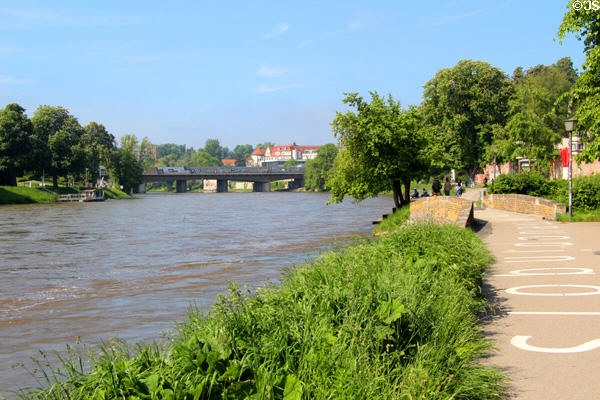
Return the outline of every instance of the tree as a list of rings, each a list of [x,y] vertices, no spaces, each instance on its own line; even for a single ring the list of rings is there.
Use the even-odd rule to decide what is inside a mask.
[[[344,113],[337,112],[332,124],[334,134],[345,149],[338,153],[331,174],[331,201],[339,202],[348,195],[359,201],[369,197],[377,196],[380,192],[393,189],[395,207],[409,203],[410,181],[421,174],[429,167],[424,154],[427,143],[419,128],[421,122],[416,109],[402,110],[399,102],[394,101],[391,95],[386,98],[381,97],[375,92],[371,92],[371,102],[366,102],[356,93],[347,94],[343,102],[357,110]],[[402,193],[402,183],[404,187],[404,197]]]
[[[53,184],[57,186],[57,177],[69,174],[81,174],[85,168],[85,153],[81,141],[83,130],[75,117],[69,114],[68,110],[62,107],[56,107],[45,105],[38,107],[31,120],[34,130],[33,157],[36,161],[32,168],[40,175],[46,173],[53,176]]]
[[[99,166],[103,165],[110,168],[110,164],[113,158],[116,147],[115,142],[115,137],[107,131],[103,125],[95,122],[91,122],[83,128],[84,132],[82,139],[83,146],[86,154],[86,168],[88,168],[90,179],[95,180],[99,175]]]
[[[512,93],[512,85],[505,73],[485,62],[468,60],[462,60],[456,66],[438,71],[435,77],[426,83],[422,108],[426,123],[431,133],[436,139],[438,157],[435,161],[440,167],[453,168],[463,171],[472,179],[486,161],[486,150],[491,145],[494,125],[505,126],[508,107],[508,101]]]
[[[186,145],[179,145],[171,143],[163,144],[157,146],[157,153],[156,155],[158,159],[160,159],[171,154],[175,154],[177,158],[181,157],[186,151]]]
[[[111,175],[122,185],[125,192],[130,193],[135,185],[141,183],[141,179],[143,171],[142,163],[138,159],[135,154],[135,150],[138,144],[137,138],[133,135],[123,135],[121,139],[121,147],[117,150],[114,158],[112,171]]]
[[[236,165],[240,166],[244,166],[246,162],[246,158],[252,153],[254,149],[253,149],[252,145],[248,144],[244,145],[237,145],[233,150],[232,154],[232,158],[236,158]]]
[[[501,159],[513,160],[520,156],[535,161],[538,167],[548,168],[555,155],[554,145],[560,141],[564,131],[563,119],[567,112],[567,101],[557,102],[563,94],[571,90],[572,86],[570,73],[575,71],[568,69],[570,58],[562,58],[558,63],[549,66],[539,65],[532,68],[514,84],[515,94],[509,102],[510,107],[508,120],[505,130],[496,130],[494,141]]]
[[[209,139],[205,141],[204,151],[206,152],[220,160],[223,158],[223,148],[221,147],[218,139]]]
[[[318,149],[316,157],[312,160],[306,161],[305,178],[305,190],[322,191],[328,190],[328,175],[334,164],[334,161],[338,153],[337,147],[332,143],[328,143]]]
[[[16,186],[16,177],[22,175],[27,166],[30,159],[32,147],[33,126],[31,122],[25,114],[25,109],[15,103],[7,105],[4,110],[0,110],[0,185]]]
[[[292,158],[292,159],[287,160],[283,165],[283,167],[291,167],[296,166],[300,163],[298,161]]]
[[[586,59],[583,65],[583,71],[577,79],[575,87],[567,96],[576,108],[576,112],[574,116],[578,121],[578,130],[587,131],[587,135],[581,136],[586,145],[578,160],[590,162],[600,157],[600,14],[592,7],[581,7],[577,9],[573,6],[576,0],[571,0],[568,5],[568,9],[559,28],[558,37],[561,41],[568,34],[574,33],[578,40],[583,40]]]
[[[217,167],[222,165],[219,159],[204,151],[197,151],[192,157],[192,166],[215,166]]]
[[[264,142],[266,143],[261,143],[256,145],[256,149],[257,148],[265,150],[269,147],[275,146],[276,145],[272,142]]]

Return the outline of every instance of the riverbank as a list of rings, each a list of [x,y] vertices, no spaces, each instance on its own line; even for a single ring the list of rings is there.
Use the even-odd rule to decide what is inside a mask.
[[[337,251],[327,252],[317,259],[288,272],[279,283],[253,292],[231,286],[229,295],[219,298],[209,313],[191,312],[168,348],[140,345],[132,352],[122,347],[104,348],[94,356],[88,373],[80,374],[77,359],[64,364],[65,383],[49,378],[51,398],[87,399],[92,398],[247,398],[251,397],[279,399],[322,398],[384,399],[397,398],[453,398],[490,399],[499,398],[501,377],[495,370],[481,366],[476,362],[490,346],[482,338],[477,323],[477,314],[485,306],[480,291],[483,270],[493,261],[482,242],[473,232],[455,227],[424,224],[412,224],[395,229],[380,239],[364,241]],[[42,394],[29,393],[22,398],[41,398]]]
[[[0,186],[0,205],[5,204],[46,204],[58,202],[57,194],[79,193],[77,189],[65,187],[47,187],[48,191],[46,191],[38,187],[8,186]],[[104,188],[105,198],[110,199],[120,199],[131,198],[131,196],[115,188]]]

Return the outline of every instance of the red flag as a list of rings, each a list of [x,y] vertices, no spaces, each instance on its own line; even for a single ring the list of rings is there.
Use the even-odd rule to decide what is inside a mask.
[[[569,149],[565,147],[566,148],[562,148],[560,152],[561,154],[562,163],[563,167],[568,167],[569,165]]]

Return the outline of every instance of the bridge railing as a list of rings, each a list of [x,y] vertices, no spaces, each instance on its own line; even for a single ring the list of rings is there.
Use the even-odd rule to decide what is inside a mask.
[[[232,166],[230,167],[153,167],[146,169],[143,173],[143,175],[182,175],[205,174],[229,174],[233,173],[246,174],[258,174],[281,173],[305,173],[305,167],[236,167]]]

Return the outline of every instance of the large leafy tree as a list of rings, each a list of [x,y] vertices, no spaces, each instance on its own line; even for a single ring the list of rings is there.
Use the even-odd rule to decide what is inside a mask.
[[[39,173],[46,173],[52,176],[54,185],[57,186],[57,177],[71,174],[82,174],[85,168],[85,150],[81,139],[84,132],[76,118],[69,114],[68,110],[62,107],[45,106],[38,107],[31,120],[34,128],[34,150],[33,154],[36,161],[35,170]]]
[[[580,156],[581,160],[589,162],[600,157],[600,13],[592,7],[583,7],[577,10],[573,5],[576,0],[571,0],[567,6],[568,10],[564,16],[563,21],[559,28],[558,37],[562,40],[567,34],[575,34],[578,40],[583,40],[586,59],[583,65],[583,71],[577,80],[573,91],[568,95],[576,109],[575,118],[579,120],[578,130],[587,131],[588,135],[582,135],[583,140],[587,142],[585,149]]]
[[[218,139],[209,139],[205,141],[204,151],[206,152],[220,160],[227,157],[224,153],[226,153],[225,149],[221,146]]]
[[[506,129],[495,129],[494,146],[502,159],[511,160],[521,157],[536,160],[537,167],[548,167],[556,152],[553,146],[559,142],[564,132],[564,126],[563,121],[567,112],[567,101],[558,101],[563,94],[572,90],[573,74],[577,75],[569,58],[563,58],[553,65],[548,66],[542,65],[535,66],[514,82],[515,92],[513,98],[509,101],[510,111]]]
[[[5,185],[16,186],[16,177],[22,175],[30,160],[32,145],[33,126],[31,122],[25,114],[25,109],[17,104],[13,103],[7,105],[4,110],[0,110],[0,185]]]
[[[200,167],[201,166],[213,166],[217,167],[222,165],[219,159],[204,151],[201,150],[194,153],[192,157],[192,165]]]
[[[253,146],[249,144],[245,144],[247,145],[236,145],[232,152],[232,157],[237,160],[236,161],[236,165],[240,166],[244,166],[246,162],[246,158],[254,151]]]
[[[351,196],[359,201],[369,197],[377,196],[380,192],[392,189],[396,208],[409,202],[410,183],[412,179],[422,175],[429,166],[423,152],[428,144],[419,129],[420,119],[415,109],[402,110],[399,102],[393,100],[391,94],[386,98],[380,96],[375,92],[371,92],[371,101],[367,102],[356,93],[347,94],[343,102],[356,110],[343,113],[337,112],[332,124],[334,134],[345,149],[338,154],[331,175],[331,201],[341,202],[345,196]],[[404,185],[404,196],[402,192],[402,185]]]
[[[142,163],[135,154],[135,150],[138,146],[138,141],[135,135],[126,134],[121,139],[121,146],[115,153],[113,163],[111,176],[115,177],[119,184],[123,186],[123,190],[128,193],[132,191],[135,185],[140,183],[143,170],[143,166]]]
[[[332,143],[328,143],[318,149],[316,157],[312,160],[306,161],[305,180],[305,188],[308,190],[312,190],[323,191],[328,189],[328,176],[330,171],[333,166],[336,157],[338,153],[337,147]]]
[[[83,128],[84,132],[82,140],[86,156],[86,168],[88,168],[89,176],[92,179],[97,179],[99,172],[99,166],[102,165],[110,168],[116,147],[115,142],[115,137],[107,131],[103,125],[95,122],[91,122]]]
[[[436,139],[437,148],[432,162],[440,168],[453,168],[465,172],[472,180],[486,160],[486,151],[492,141],[494,127],[505,125],[508,111],[508,101],[512,93],[512,85],[505,73],[485,62],[468,60],[462,60],[456,66],[438,71],[435,77],[426,83],[424,93],[424,102],[421,106],[428,132]]]

